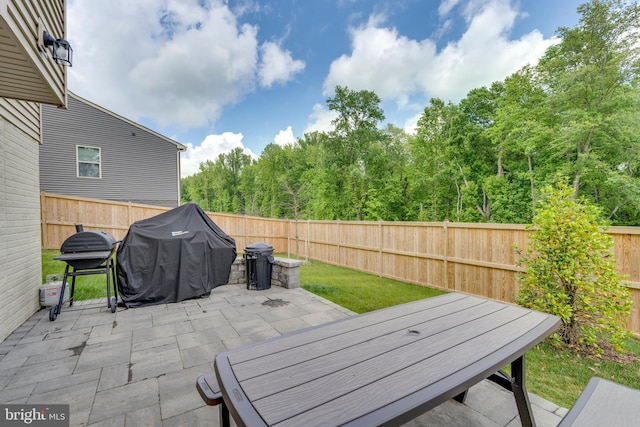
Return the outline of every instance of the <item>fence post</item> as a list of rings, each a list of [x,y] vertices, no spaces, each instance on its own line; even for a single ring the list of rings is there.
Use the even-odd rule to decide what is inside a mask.
[[[47,218],[46,203],[46,199],[45,192],[41,190],[40,195],[41,219],[41,244],[43,248],[48,248],[48,241]]]
[[[448,220],[443,221],[444,235],[444,259],[443,278],[443,282],[446,289],[449,289],[448,276]]]
[[[291,258],[290,253],[291,241],[291,237],[288,229],[289,229],[288,223],[287,228],[287,258]]]
[[[307,222],[307,229],[305,245],[305,259],[308,263],[309,254],[310,246],[309,248],[310,230],[310,219],[308,219]]]
[[[244,234],[245,248],[249,243],[248,235],[247,231],[248,227],[247,225],[248,221],[246,213],[244,216]]]
[[[383,237],[382,220],[378,220],[379,236],[379,250],[378,275],[379,277],[383,277]]]
[[[342,257],[341,257],[340,232],[340,220],[337,220],[337,234],[336,232],[337,240],[337,259],[336,261],[337,265],[344,266],[344,265],[341,261]]]

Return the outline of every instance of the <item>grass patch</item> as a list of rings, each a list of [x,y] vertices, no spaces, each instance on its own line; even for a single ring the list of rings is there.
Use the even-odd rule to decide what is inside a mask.
[[[635,363],[621,363],[591,359],[577,355],[570,351],[557,349],[545,343],[541,344],[527,353],[527,387],[529,391],[538,395],[565,408],[571,407],[592,376],[596,376],[611,380],[640,390],[640,339],[630,339],[628,343],[629,349],[637,358]],[[441,294],[441,291],[382,278],[372,275],[318,262],[313,261],[301,267],[301,287],[353,311],[361,313]]]
[[[567,350],[562,350],[543,343],[527,353],[527,389],[563,407],[568,408],[573,404],[590,379],[595,376],[607,379],[640,390],[640,360],[633,363],[622,363],[583,357]],[[640,340],[633,338],[627,342],[631,353],[640,356]]]
[[[311,261],[301,266],[301,287],[357,313],[362,313],[386,307],[442,294],[442,291],[406,283],[331,265],[315,261]]]
[[[106,298],[106,274],[93,274],[95,275],[76,276],[74,295],[74,301],[102,298]],[[63,277],[65,270],[66,262],[52,259],[61,253],[57,250],[42,250],[42,283],[45,283],[47,274],[58,274]],[[71,286],[71,278],[69,278],[68,286]]]

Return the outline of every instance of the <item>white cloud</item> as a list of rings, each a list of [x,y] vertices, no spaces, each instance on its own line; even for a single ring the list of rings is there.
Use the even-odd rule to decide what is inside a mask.
[[[259,45],[257,26],[241,23],[224,1],[170,0],[159,2],[155,0],[70,0],[68,7],[68,38],[75,51],[73,67],[69,68],[69,86],[72,91],[110,110],[134,120],[151,119],[160,125],[187,128],[211,126],[217,120],[226,106],[237,104],[259,84],[284,83],[304,68],[304,63],[293,59],[290,53],[274,43]]]
[[[337,117],[337,113],[333,111],[326,109],[323,105],[319,104],[314,104],[312,113],[308,116],[310,121],[303,133],[322,132],[328,132],[334,129],[332,122]]]
[[[439,14],[440,16],[444,16],[450,13],[450,11],[461,1],[459,0],[443,0],[440,5],[438,9]]]
[[[292,127],[288,126],[286,130],[280,130],[278,134],[274,138],[274,142],[278,145],[282,146],[295,144],[296,140],[295,136],[293,134]]]
[[[366,25],[357,29],[351,29],[352,45],[351,56],[343,55],[331,64],[329,73],[324,84],[324,95],[332,94],[336,85],[342,85],[354,90],[366,89],[375,91],[382,99],[392,99],[403,105],[407,103],[409,95],[417,90],[416,71],[425,66],[430,66],[435,55],[436,47],[434,43],[429,40],[418,42],[399,35],[395,29],[381,28],[375,25],[376,20],[370,20]]]
[[[184,177],[192,175],[198,172],[200,164],[208,160],[215,161],[220,154],[228,153],[236,148],[241,148],[247,154],[254,158],[258,157],[243,145],[243,133],[238,133],[226,132],[218,135],[208,135],[205,139],[199,146],[195,146],[191,143],[184,144],[188,147],[186,152],[181,153],[181,176]]]
[[[261,57],[262,61],[259,67],[258,72],[260,83],[263,87],[270,87],[275,83],[283,84],[292,79],[294,75],[304,70],[305,66],[304,61],[293,59],[290,52],[281,48],[278,44],[271,42],[264,42],[261,47]]]
[[[422,110],[421,112],[407,119],[403,127],[404,132],[411,135],[415,135],[416,134],[417,124],[422,115]]]
[[[533,31],[516,40],[509,40],[509,33],[519,13],[507,0],[471,0],[464,10],[467,28],[459,40],[451,42],[438,52],[435,42],[429,39],[413,40],[399,34],[395,28],[385,28],[380,25],[381,20],[377,16],[361,27],[351,29],[352,49],[350,55],[343,55],[331,64],[330,71],[324,82],[324,95],[330,95],[336,85],[342,85],[354,90],[373,90],[384,100],[394,100],[400,108],[408,107],[408,101],[412,96],[420,95],[426,98],[438,97],[456,102],[463,98],[471,89],[488,85],[509,75],[529,63],[533,65],[551,44],[555,43],[555,39],[545,39],[539,31]],[[458,2],[450,1],[441,4],[440,11],[449,13]]]

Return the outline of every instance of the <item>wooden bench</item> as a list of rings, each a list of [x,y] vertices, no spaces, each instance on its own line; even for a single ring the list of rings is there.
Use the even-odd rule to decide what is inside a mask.
[[[229,416],[228,410],[224,403],[222,395],[215,373],[213,371],[198,377],[196,387],[200,395],[205,403],[210,406],[214,406],[219,405],[220,413],[220,422],[223,427],[230,427]]]
[[[640,425],[640,390],[633,389],[601,378],[593,377],[578,399],[557,427],[567,427],[571,426],[582,427],[600,427],[604,426],[621,427],[634,427]]]

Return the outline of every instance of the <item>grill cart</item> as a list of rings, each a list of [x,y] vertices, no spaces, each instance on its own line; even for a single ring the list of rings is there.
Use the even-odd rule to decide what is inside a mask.
[[[76,276],[99,274],[105,274],[107,291],[107,306],[114,314],[117,307],[117,292],[114,263],[112,258],[117,242],[114,237],[104,231],[83,231],[82,225],[76,226],[77,233],[70,236],[63,243],[60,250],[61,254],[53,258],[67,263],[60,292],[60,298],[58,303],[50,308],[49,319],[53,322],[61,312],[66,285],[69,277],[71,277],[71,291],[69,297],[69,306],[73,304]],[[113,286],[113,296],[111,296],[111,286]]]

